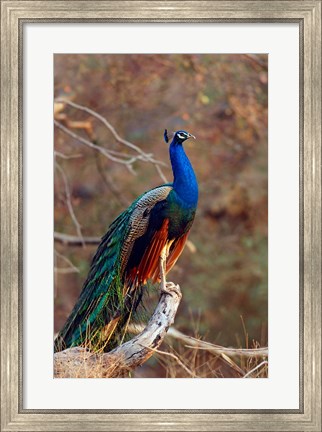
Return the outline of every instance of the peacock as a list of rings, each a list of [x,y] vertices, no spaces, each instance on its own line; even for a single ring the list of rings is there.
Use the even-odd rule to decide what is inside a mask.
[[[183,130],[174,133],[169,148],[170,157],[173,174],[173,182],[156,187],[142,194],[122,213],[115,219],[102,239],[93,258],[89,272],[78,300],[64,326],[55,339],[55,351],[60,351],[71,347],[82,346],[95,351],[108,351],[123,341],[125,330],[142,299],[144,288],[148,280],[153,283],[160,282],[161,291],[168,292],[165,276],[174,265],[182,252],[195,216],[198,199],[198,183],[192,166],[183,148],[184,141],[195,136]],[[168,130],[164,131],[164,140],[169,143]]]

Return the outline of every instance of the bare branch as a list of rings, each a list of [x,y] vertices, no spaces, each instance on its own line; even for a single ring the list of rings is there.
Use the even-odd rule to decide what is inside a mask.
[[[132,165],[135,160],[141,160],[145,162],[149,162],[153,164],[163,181],[167,182],[165,175],[164,175],[160,166],[166,166],[166,164],[160,161],[154,159],[151,154],[146,153],[136,145],[127,140],[123,139],[117,132],[115,128],[102,116],[96,112],[89,108],[78,104],[69,100],[59,98],[54,101],[57,103],[63,103],[77,109],[87,113],[94,117],[102,123],[105,124],[104,125],[118,142],[135,151],[140,156],[134,156],[134,160],[132,158],[128,162],[114,160],[115,162],[124,163]],[[61,124],[55,121],[56,126],[59,127],[67,133],[65,129],[70,130],[66,128]],[[114,153],[111,151],[107,151],[108,153],[107,157],[111,158],[110,156]],[[125,156],[121,153],[118,153],[118,156]],[[76,134],[79,138],[83,138]]]
[[[100,146],[95,144],[87,139],[86,139],[72,131],[56,120],[54,120],[54,125],[76,140],[89,147],[90,148],[95,150],[99,152],[109,159],[115,162],[126,165],[132,165],[135,161],[140,159],[140,156],[128,157],[128,155],[123,155],[121,153],[116,153],[124,158],[122,159],[113,155],[117,152],[114,152],[106,149]]]
[[[162,180],[166,183],[168,183],[168,181],[161,168],[160,165],[156,164],[154,164],[156,169]]]
[[[56,250],[54,250],[56,256],[57,254],[57,256],[68,264],[68,267],[60,268],[62,267],[55,267],[55,272],[60,273],[79,273],[80,271],[67,257],[61,254]]]
[[[55,157],[59,157],[66,160],[78,158],[83,157],[83,155],[81,154],[70,155],[66,155],[63,153],[58,151],[54,151],[54,155]]]
[[[56,162],[55,161],[55,165],[59,171],[62,177],[64,185],[66,199],[66,203],[71,217],[75,226],[78,235],[82,240],[83,243],[83,237],[81,229],[81,225],[79,223],[74,211],[71,200],[71,195],[67,177],[62,167]]]
[[[97,245],[101,242],[101,238],[99,237],[79,237],[61,233],[57,232],[54,232],[54,239],[55,241],[66,245],[77,246],[83,246],[84,244],[93,245]]]
[[[54,267],[54,271],[55,273],[64,274],[79,273],[79,269],[75,270],[73,268],[69,267]]]
[[[85,244],[92,245],[96,245],[100,244],[101,240],[101,237],[85,237],[83,236],[82,238],[75,236],[63,233],[57,232],[55,230],[54,235],[54,241],[61,243],[65,245],[76,246],[82,246]],[[196,248],[194,244],[189,240],[187,240],[186,245],[188,249],[191,253],[195,253],[196,252]]]
[[[132,143],[120,137],[120,136],[112,125],[102,116],[89,108],[66,99],[56,99],[57,102],[61,102],[88,113],[103,123],[108,129],[119,143],[123,144],[128,147],[134,150],[143,156],[143,159],[147,159],[147,161],[159,164],[166,165],[163,163],[155,160],[151,158],[151,156],[142,151],[139,147]]]
[[[102,165],[101,158],[100,158],[98,153],[95,153],[95,160],[98,172],[103,182],[109,190],[119,202],[122,205],[126,207],[130,204],[119,187],[117,182],[113,181],[108,171],[109,170],[104,169]]]
[[[212,353],[217,355],[238,356],[249,358],[268,357],[268,349],[267,347],[252,349],[233,348],[229,348],[207,342],[188,336],[173,327],[168,330],[167,336],[181,341],[187,344],[186,347],[193,349],[205,350]],[[142,324],[135,324],[128,329],[133,333],[141,331],[143,327]]]
[[[224,347],[190,337],[182,334],[186,341],[188,349],[189,348],[203,350],[219,355],[225,354],[225,355],[234,357],[235,356],[239,356],[247,358],[252,357],[268,357],[268,347],[252,349],[232,348]],[[178,333],[182,333],[175,330],[176,335],[178,338]],[[173,336],[173,333],[170,335]]]

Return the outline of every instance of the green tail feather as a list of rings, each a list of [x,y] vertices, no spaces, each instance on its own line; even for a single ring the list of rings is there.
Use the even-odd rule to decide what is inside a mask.
[[[67,321],[55,340],[55,352],[74,346],[86,346],[91,349],[97,350],[106,349],[106,341],[100,331],[115,317],[120,317],[118,324],[119,332],[115,331],[115,335],[108,343],[109,350],[115,344],[117,335],[125,324],[131,310],[141,294],[139,289],[134,290],[124,300],[123,295],[123,283],[121,272],[121,255],[122,245],[129,231],[129,222],[135,203],[134,203],[115,220],[102,240],[92,261],[91,267],[79,298]]]

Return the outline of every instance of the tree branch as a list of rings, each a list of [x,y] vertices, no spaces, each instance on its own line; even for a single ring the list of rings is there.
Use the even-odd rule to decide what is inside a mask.
[[[100,244],[101,240],[101,237],[79,237],[71,235],[58,232],[54,231],[54,241],[61,243],[65,245],[74,246],[82,246],[85,244],[92,245],[96,245]],[[188,248],[191,253],[195,253],[196,251],[196,247],[192,241],[188,239],[186,243],[187,248]]]
[[[99,237],[79,237],[62,233],[58,232],[54,232],[54,239],[55,241],[66,245],[77,246],[83,246],[84,244],[93,245],[97,245],[101,242],[101,238]]]
[[[250,349],[236,348],[225,347],[217,345],[204,341],[185,335],[182,333],[175,329],[171,329],[171,333],[169,333],[169,336],[179,339],[183,341],[187,344],[186,347],[193,349],[205,350],[214,354],[220,355],[224,354],[231,357],[238,356],[246,358],[253,357],[268,357],[268,347]]]
[[[268,357],[268,347],[256,348],[252,349],[236,348],[226,347],[210,343],[187,335],[173,327],[169,329],[167,334],[167,338],[172,338],[180,341],[184,343],[187,348],[207,351],[216,355],[224,355],[232,357],[236,357],[237,356],[245,358],[263,358]],[[143,328],[143,324],[130,325],[129,330],[133,333],[141,331]]]
[[[63,125],[56,120],[54,122],[56,126],[75,139],[88,146],[100,152],[113,161],[124,164],[131,170],[134,161],[139,160],[152,163],[163,181],[167,183],[167,180],[160,166],[166,166],[166,164],[153,158],[151,154],[145,153],[141,148],[130,142],[124,139],[119,135],[114,127],[101,115],[89,108],[66,99],[57,98],[54,104],[64,104],[89,114],[101,122],[109,131],[117,142],[135,151],[138,154],[135,156],[131,156],[109,150],[94,144],[75,133],[71,132],[68,128]],[[113,156],[119,156],[118,158]]]
[[[179,286],[177,285],[171,289],[171,294],[166,293],[162,293],[158,304],[146,327],[139,335],[108,353],[102,354],[94,353],[80,347],[70,348],[54,354],[54,376],[57,378],[83,378],[116,377],[125,376],[132,370],[141,365],[152,356],[154,352],[161,344],[170,326],[173,322],[179,305],[181,300],[181,294]]]
[[[64,184],[66,203],[68,210],[76,229],[76,231],[83,244],[83,237],[81,229],[81,226],[75,214],[74,209],[72,203],[71,194],[67,177],[64,170],[63,169],[57,162],[55,162],[55,166],[59,171],[61,175]]]

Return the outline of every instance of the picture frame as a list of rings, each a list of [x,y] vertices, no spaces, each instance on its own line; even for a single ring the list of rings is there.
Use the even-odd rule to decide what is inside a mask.
[[[41,431],[116,430],[140,431],[157,430],[189,430],[193,431],[250,430],[321,431],[321,206],[321,0],[277,1],[153,1],[19,1],[3,0],[1,6],[1,260],[1,431],[37,430]],[[23,396],[22,379],[23,372],[22,349],[23,230],[22,145],[23,141],[22,104],[23,52],[22,32],[24,24],[31,22],[65,22],[148,22],[152,23],[165,22],[230,22],[234,23],[295,22],[300,24],[300,213],[300,398],[300,408],[296,410],[151,410],[40,410],[23,408]]]

